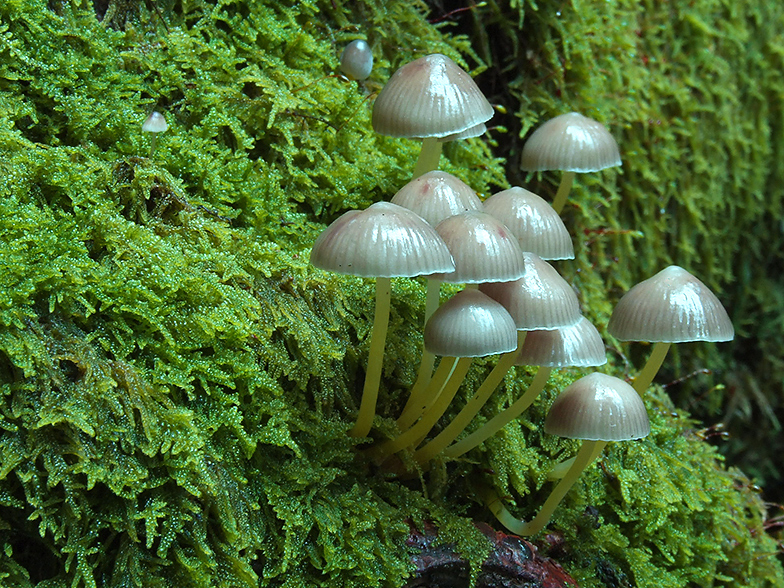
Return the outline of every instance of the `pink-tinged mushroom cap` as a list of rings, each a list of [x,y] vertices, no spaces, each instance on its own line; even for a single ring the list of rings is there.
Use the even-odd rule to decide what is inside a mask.
[[[451,216],[470,210],[482,210],[482,202],[473,190],[466,184],[455,176],[442,171],[434,170],[416,178],[401,188],[392,198],[392,202],[415,212],[434,227],[443,220]]]

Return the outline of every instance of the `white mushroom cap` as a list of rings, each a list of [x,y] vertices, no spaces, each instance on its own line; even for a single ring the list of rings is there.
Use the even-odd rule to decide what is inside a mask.
[[[163,115],[157,111],[153,111],[145,120],[142,126],[142,132],[158,133],[166,131],[168,129],[168,125]]]
[[[576,324],[551,330],[537,330],[528,332],[523,345],[516,360],[516,365],[530,365],[550,367],[581,367],[600,366],[607,362],[604,344],[600,335],[594,325],[586,317],[582,317]]]
[[[433,228],[412,211],[388,202],[378,202],[362,211],[349,211],[338,218],[319,235],[312,249],[310,260],[315,267],[340,273],[368,277],[408,277],[453,271],[454,265],[447,246]]]
[[[548,202],[532,192],[520,187],[513,187],[493,195],[484,202],[484,210],[508,226],[517,237],[523,251],[528,251],[536,254],[544,260],[574,259],[574,250],[572,240],[560,216]]]
[[[473,190],[466,184],[456,177],[443,171],[435,170],[419,176],[402,187],[392,198],[392,202],[413,211],[426,220],[430,224],[434,226],[448,217],[470,210],[482,210],[482,202]]]
[[[608,325],[608,331],[619,340],[675,343],[693,341],[728,341],[734,338],[734,329],[726,311],[716,296],[699,280],[681,267],[672,265],[636,285],[627,292],[616,305]]]
[[[348,78],[359,81],[367,79],[372,71],[373,65],[373,55],[370,47],[365,40],[359,39],[351,42],[345,47],[341,55],[340,62],[340,69]]]
[[[637,439],[645,437],[650,433],[650,424],[645,407],[638,393],[624,381],[609,375],[594,373],[576,381],[562,391],[554,402],[546,418],[544,428],[545,432],[563,437],[586,440],[619,441]]]
[[[523,275],[524,269],[522,252],[516,239],[509,229],[496,219],[485,212],[477,211],[469,211],[444,219],[436,226],[436,230],[446,243],[452,255],[455,265],[455,273],[433,276],[438,279],[453,283],[480,283],[490,281],[504,281],[513,280]]]
[[[383,135],[414,138],[443,137],[464,131],[487,121],[493,116],[493,108],[468,74],[445,55],[433,54],[418,59],[402,67],[394,73],[375,100],[372,118],[372,124],[375,131]]]
[[[479,357],[513,351],[517,348],[517,333],[513,319],[501,305],[477,290],[472,289],[461,291],[436,310],[427,322],[424,332],[425,349],[434,355],[457,357]]]
[[[570,285],[564,280],[552,266],[532,253],[526,251],[523,255],[524,263],[524,272],[521,278],[513,281],[480,284],[479,289],[503,305],[510,313],[515,320],[518,330],[549,330],[577,323],[581,317],[578,300]]]
[[[551,119],[537,128],[524,145],[521,162],[521,169],[528,171],[558,170],[576,172],[590,172],[621,165],[621,159],[617,143],[611,134],[601,123],[575,112],[570,112]]]

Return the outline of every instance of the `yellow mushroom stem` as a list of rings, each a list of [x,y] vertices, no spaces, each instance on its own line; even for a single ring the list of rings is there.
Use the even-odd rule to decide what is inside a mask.
[[[548,472],[547,477],[548,480],[553,480],[562,479],[568,472],[572,466],[575,460],[575,456],[557,464]],[[591,457],[591,461],[597,459],[603,450],[604,446],[596,446],[594,453]]]
[[[434,137],[423,138],[421,151],[414,169],[413,176],[413,180],[426,173],[434,170],[438,168],[440,158],[442,150],[443,143]]]
[[[568,171],[564,172],[555,197],[552,206],[556,213],[560,214],[564,206],[573,184],[576,173]]]
[[[370,338],[370,345],[368,361],[361,402],[356,422],[349,435],[353,437],[366,437],[371,428],[375,412],[382,369],[391,298],[391,279],[381,277],[376,279],[375,304],[375,312],[373,325]]]
[[[553,490],[536,516],[529,522],[522,521],[514,517],[503,504],[495,491],[486,488],[481,491],[482,497],[487,507],[506,528],[517,535],[524,536],[534,535],[540,531],[547,525],[555,510],[571,487],[579,477],[582,472],[593,460],[592,456],[601,452],[606,444],[606,441],[584,441],[575,458],[574,462],[568,472],[559,482]]]
[[[648,360],[638,376],[634,379],[633,388],[642,396],[649,386],[658,372],[666,356],[671,344],[666,342],[656,342]]]
[[[496,365],[478,389],[474,395],[448,426],[430,442],[415,453],[413,458],[420,464],[427,462],[449,445],[470,423],[474,417],[484,405],[509,371],[514,366],[520,350],[524,342],[527,331],[518,331],[517,350],[503,354]]]
[[[398,429],[407,430],[415,421],[421,413],[422,408],[425,404],[425,392],[430,381],[435,360],[435,355],[423,348],[422,356],[417,378],[401,414],[397,421]],[[428,277],[426,291],[426,304],[424,321],[425,325],[429,318],[438,307],[441,281]]]
[[[457,392],[472,362],[470,357],[465,358],[443,357],[435,373],[428,388],[440,388],[427,395],[434,397],[435,401],[425,411],[419,421],[403,433],[381,445],[372,455],[379,464],[387,457],[413,444],[427,434],[446,410]]]
[[[543,389],[553,368],[547,367],[541,367],[538,371],[525,393],[509,407],[495,416],[478,429],[460,441],[448,447],[444,451],[445,457],[454,458],[458,457],[482,443],[520,415],[535,401]]]

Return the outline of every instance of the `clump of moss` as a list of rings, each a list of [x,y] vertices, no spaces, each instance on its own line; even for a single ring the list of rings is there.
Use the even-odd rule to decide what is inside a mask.
[[[440,51],[468,66],[485,67],[464,37],[451,36],[426,21],[424,6],[407,2],[185,2],[11,0],[0,7],[0,325],[0,577],[4,586],[102,586],[401,585],[410,572],[406,519],[430,519],[476,563],[488,548],[469,521],[487,516],[463,474],[475,474],[478,459],[496,469],[498,482],[520,495],[533,490],[562,446],[537,434],[541,404],[521,430],[506,430],[507,446],[496,440],[459,463],[438,467],[423,481],[400,482],[368,469],[346,433],[352,422],[370,325],[370,286],[357,279],[328,276],[307,267],[307,253],[316,234],[340,212],[389,196],[407,180],[417,145],[374,136],[369,129],[369,98],[358,85],[332,78],[343,43],[361,34],[369,39],[379,64],[366,85],[371,92],[398,66],[423,52]],[[759,501],[736,483],[741,475],[725,471],[708,445],[683,429],[695,426],[667,410],[657,419],[660,435],[647,446],[612,452],[588,480],[556,521],[572,551],[566,565],[590,587],[615,569],[644,586],[655,575],[680,586],[694,581],[754,586],[782,580],[770,537],[762,531]],[[418,283],[396,281],[390,337],[399,342],[388,350],[380,412],[394,417],[414,376],[423,289]],[[448,145],[445,165],[482,192],[506,184],[501,164],[482,141]],[[686,472],[672,487],[663,514],[643,511],[646,489],[617,490],[617,481],[645,475],[657,467]],[[151,160],[140,126],[151,110],[165,112],[169,127]],[[665,517],[697,528],[697,538],[676,537],[655,523]],[[585,504],[603,504],[603,527],[584,529]],[[585,287],[586,300],[601,310],[605,294]],[[689,549],[695,557],[680,577],[676,569]],[[715,499],[696,492],[697,486],[720,488]],[[708,541],[721,531],[732,535],[731,542]],[[523,384],[510,380],[509,395]],[[468,378],[476,384],[482,364]]]

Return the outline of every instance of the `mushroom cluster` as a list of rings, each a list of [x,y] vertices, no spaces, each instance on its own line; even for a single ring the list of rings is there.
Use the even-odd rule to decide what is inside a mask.
[[[366,439],[373,427],[385,348],[392,278],[427,278],[427,291],[422,333],[424,342],[418,376],[396,421],[397,434],[379,441],[365,454],[380,464],[390,463],[391,455],[406,450],[423,470],[433,458],[454,459],[476,447],[521,415],[543,391],[553,368],[590,368],[606,364],[605,347],[598,331],[582,314],[574,290],[549,262],[575,257],[572,240],[559,215],[576,175],[622,164],[617,144],[603,124],[572,112],[549,120],[533,133],[523,149],[522,168],[529,171],[562,170],[565,174],[552,205],[523,187],[512,187],[483,200],[459,178],[438,170],[442,142],[481,135],[494,110],[469,75],[450,59],[438,54],[425,56],[397,70],[375,100],[372,121],[377,133],[423,140],[422,150],[411,180],[387,202],[377,202],[365,210],[347,211],[315,240],[310,262],[320,269],[376,279],[375,315],[360,406],[350,436]],[[545,528],[554,510],[581,473],[611,442],[641,439],[650,431],[643,398],[671,343],[686,341],[726,341],[733,337],[733,327],[720,302],[705,285],[683,269],[673,265],[631,289],[618,304],[607,331],[619,340],[656,342],[648,363],[634,381],[634,387],[615,377],[599,373],[588,374],[562,391],[551,407],[543,428],[549,434],[584,440],[578,454],[554,468],[550,479],[560,479],[536,517],[528,523],[515,519],[488,485],[476,486],[490,511],[511,531],[528,536]],[[463,434],[515,364],[539,369],[523,396],[469,434]],[[475,357],[496,356],[499,360],[449,423],[444,423],[433,439],[428,436],[452,404]],[[462,289],[440,306],[441,283],[462,284]],[[346,74],[360,80],[363,72]]]

